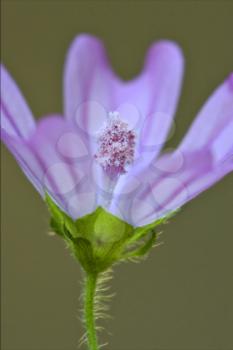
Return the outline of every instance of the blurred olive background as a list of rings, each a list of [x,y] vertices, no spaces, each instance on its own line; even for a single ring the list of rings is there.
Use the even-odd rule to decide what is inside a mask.
[[[233,69],[233,47],[232,43],[233,25],[233,1],[45,1],[11,1],[2,1],[2,60],[19,84],[37,118],[50,112],[62,112],[62,83],[63,65],[67,49],[72,39],[79,33],[88,32],[101,37],[106,44],[114,69],[125,79],[131,79],[141,68],[145,51],[154,40],[165,38],[176,40],[182,46],[186,59],[186,72],[183,91],[177,114],[175,134],[169,142],[170,147],[175,146],[184,134],[202,104],[212,91]],[[166,244],[154,250],[148,260],[140,264],[125,264],[116,268],[111,290],[118,292],[112,303],[111,312],[114,317],[106,326],[114,336],[102,335],[103,339],[109,338],[110,344],[106,349],[121,350],[233,350],[233,283],[232,274],[233,256],[232,252],[233,240],[233,176],[230,175],[211,189],[188,204],[164,230],[162,239]],[[82,328],[78,316],[81,274],[79,267],[59,239],[48,235],[48,215],[44,203],[21,172],[12,156],[2,146],[2,346],[3,350],[76,350]]]

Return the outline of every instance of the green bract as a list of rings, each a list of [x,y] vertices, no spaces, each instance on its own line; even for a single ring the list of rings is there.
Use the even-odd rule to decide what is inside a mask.
[[[168,216],[160,219],[146,226],[136,228],[108,212],[104,209],[99,207],[92,213],[80,218],[75,221],[71,218],[57,206],[47,193],[46,200],[51,216],[50,226],[54,232],[63,237],[71,250],[73,255],[77,258],[86,272],[93,273],[103,272],[117,262],[132,259],[138,259],[146,256],[155,243],[157,235],[156,230],[157,226],[167,221]]]

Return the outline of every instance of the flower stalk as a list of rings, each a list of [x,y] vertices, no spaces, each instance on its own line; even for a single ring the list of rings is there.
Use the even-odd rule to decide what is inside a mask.
[[[96,327],[95,312],[95,299],[97,283],[98,275],[97,273],[87,273],[85,282],[84,291],[84,322],[86,330],[86,338],[89,349],[90,350],[99,350],[97,335]]]

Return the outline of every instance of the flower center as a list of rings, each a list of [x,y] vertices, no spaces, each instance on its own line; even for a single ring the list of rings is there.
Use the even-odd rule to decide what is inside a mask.
[[[126,170],[129,165],[133,163],[135,150],[135,142],[136,136],[135,132],[129,129],[129,125],[125,122],[121,120],[118,112],[110,112],[108,121],[101,131],[100,130],[99,136],[97,141],[98,149],[94,157],[106,172],[111,178],[115,178],[122,174],[126,173]]]

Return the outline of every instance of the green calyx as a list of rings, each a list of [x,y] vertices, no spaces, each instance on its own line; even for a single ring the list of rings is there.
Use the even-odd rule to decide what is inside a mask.
[[[104,208],[99,207],[92,213],[78,219],[74,221],[54,203],[50,196],[46,193],[46,200],[51,216],[50,226],[53,231],[64,239],[71,250],[74,257],[78,259],[84,270],[88,273],[97,273],[105,271],[115,263],[122,261],[139,259],[145,257],[156,242],[157,234],[157,226],[166,222],[172,216],[170,215],[160,219],[155,222],[145,226],[136,228],[108,212]]]

